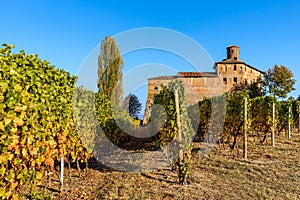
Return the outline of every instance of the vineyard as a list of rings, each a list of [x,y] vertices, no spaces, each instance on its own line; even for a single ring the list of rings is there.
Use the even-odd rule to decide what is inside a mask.
[[[152,115],[151,123],[158,126],[152,128],[159,130],[157,134],[140,145],[138,150],[144,150],[146,145],[165,150],[170,163],[169,167],[155,172],[125,174],[100,164],[105,154],[102,150],[110,148],[105,139],[106,138],[119,147],[133,147],[137,145],[136,141],[123,130],[139,130],[138,124],[124,109],[101,92],[93,92],[81,87],[76,87],[76,77],[65,71],[54,67],[47,61],[43,61],[36,55],[27,55],[23,50],[19,53],[12,53],[13,45],[5,45],[0,50],[0,199],[44,199],[52,197],[57,199],[98,198],[173,198],[178,199],[180,193],[198,194],[209,198],[209,188],[203,187],[202,193],[193,190],[201,190],[201,181],[206,181],[205,175],[214,175],[214,179],[206,179],[215,182],[207,184],[216,190],[222,188],[219,184],[223,183],[219,177],[237,180],[232,173],[241,170],[241,174],[258,178],[257,169],[263,174],[276,172],[272,167],[282,167],[285,171],[290,169],[277,163],[286,158],[294,176],[286,181],[287,172],[275,176],[279,179],[283,175],[283,180],[292,185],[300,183],[299,164],[299,149],[300,141],[299,134],[300,116],[300,102],[294,99],[280,101],[274,97],[266,96],[250,98],[248,90],[227,93],[222,96],[205,99],[194,105],[186,106],[183,84],[179,81],[175,81],[166,86],[154,98],[154,103],[164,107],[164,111],[160,109],[152,109]],[[276,197],[276,188],[269,191],[264,184],[261,191],[243,195],[250,198],[259,198]],[[161,187],[170,189],[174,194],[164,194],[159,197],[155,187],[146,193],[139,188],[154,187],[148,184],[156,184]],[[294,190],[283,185],[277,192],[287,191],[287,198],[300,197],[299,189]],[[75,183],[92,184],[93,191],[89,190],[78,191],[82,186]],[[131,181],[136,181],[137,185],[133,186],[141,195],[134,196],[134,192],[130,190]],[[164,117],[163,127],[159,128],[159,117]],[[125,184],[123,189],[118,185],[118,181]],[[68,173],[62,172],[66,163]],[[223,198],[222,194],[214,193],[219,198]],[[277,181],[273,187],[281,187]],[[224,193],[232,192],[224,189]],[[233,198],[235,194],[227,194]],[[98,181],[93,177],[99,177]],[[270,171],[265,172],[268,167]]]
[[[79,177],[78,171],[74,169],[71,170],[72,176],[72,183],[70,184],[70,179],[66,176],[66,190],[61,192],[57,190],[60,183],[53,178],[51,182],[48,186],[48,191],[54,199],[166,199],[258,199],[299,199],[300,195],[299,152],[300,135],[297,133],[292,135],[290,140],[284,137],[276,137],[276,147],[274,147],[253,142],[249,143],[248,160],[243,159],[241,155],[236,155],[229,149],[224,150],[222,146],[216,145],[212,151],[201,160],[197,154],[198,148],[193,149],[191,161],[191,172],[189,176],[188,184],[182,186],[178,184],[178,180],[177,173],[172,171],[168,168],[145,173],[129,173],[112,170],[98,166],[89,168],[85,177]]]

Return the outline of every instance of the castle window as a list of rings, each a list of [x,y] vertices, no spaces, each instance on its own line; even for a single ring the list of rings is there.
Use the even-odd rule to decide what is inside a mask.
[[[237,57],[234,57],[234,60],[237,60]]]
[[[234,53],[234,50],[231,50],[231,53]]]
[[[249,85],[248,84],[247,79],[245,79],[245,86]]]
[[[237,66],[235,64],[234,66],[234,70],[236,71],[237,70]]]
[[[233,83],[236,84],[237,84],[237,77],[234,77],[233,79]]]
[[[227,78],[223,78],[223,83],[226,84],[227,84]]]
[[[242,65],[240,68],[241,72],[242,70]]]
[[[158,90],[158,87],[156,86],[155,85],[154,90]]]

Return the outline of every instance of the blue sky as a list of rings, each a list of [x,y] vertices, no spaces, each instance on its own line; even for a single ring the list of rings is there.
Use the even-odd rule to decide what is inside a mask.
[[[284,65],[290,68],[298,81],[295,87],[300,89],[300,38],[300,1],[294,0],[271,1],[267,0],[240,1],[236,0],[226,1],[164,1],[160,0],[144,1],[116,1],[100,0],[96,1],[56,0],[43,1],[33,0],[21,1],[11,0],[7,1],[1,0],[0,6],[1,10],[0,43],[14,44],[17,50],[24,49],[27,54],[39,54],[42,59],[46,59],[59,68],[63,68],[76,76],[81,65],[92,50],[99,45],[102,39],[107,35],[114,35],[127,30],[145,27],[159,27],[171,29],[182,33],[192,38],[204,48],[214,61],[219,61],[226,57],[226,47],[231,44],[240,45],[240,56],[242,60],[262,70],[266,70],[275,64]],[[183,71],[191,71],[187,63],[164,52],[153,52],[149,50],[144,53],[140,52],[130,55],[124,56],[125,64],[125,72],[144,63],[161,63],[165,65],[178,65],[176,69]],[[300,93],[299,89],[290,94],[296,98]],[[145,96],[140,98],[144,100]]]

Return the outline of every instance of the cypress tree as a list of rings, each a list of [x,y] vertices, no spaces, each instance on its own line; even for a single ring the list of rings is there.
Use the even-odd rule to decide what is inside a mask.
[[[106,36],[102,41],[100,49],[100,54],[98,58],[98,82],[97,82],[99,94],[103,95],[111,101],[118,105],[122,105],[121,104],[123,97],[123,87],[122,82],[123,76],[122,71],[124,64],[124,62],[120,54],[119,48],[117,44],[113,38]]]

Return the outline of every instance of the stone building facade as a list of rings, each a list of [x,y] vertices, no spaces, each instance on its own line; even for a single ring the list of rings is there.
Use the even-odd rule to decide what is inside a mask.
[[[160,76],[148,79],[148,94],[144,116],[144,123],[148,123],[150,116],[150,110],[153,100],[154,95],[160,92],[160,84],[167,85],[171,81],[176,79],[180,79],[183,83],[185,88],[185,95],[187,104],[192,104],[202,100],[205,97],[209,97],[221,95],[225,92],[230,91],[234,86],[239,85],[247,85],[252,83],[256,81],[259,77],[263,76],[264,72],[240,60],[239,55],[239,46],[232,45],[227,48],[227,58],[219,62],[215,63],[213,68],[215,72],[178,72],[178,74],[174,76]]]

